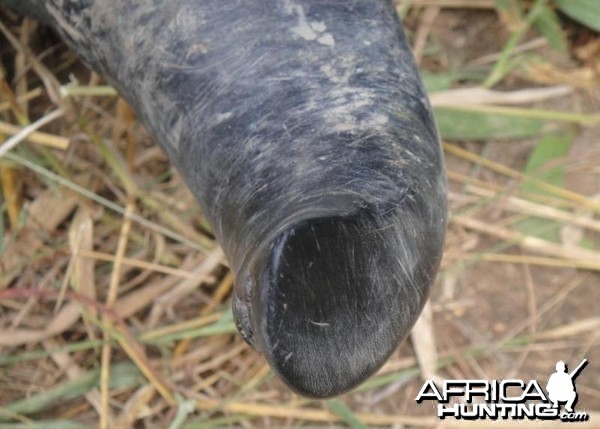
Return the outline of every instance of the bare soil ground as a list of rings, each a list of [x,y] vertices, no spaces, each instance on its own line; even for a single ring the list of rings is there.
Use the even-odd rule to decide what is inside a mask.
[[[309,400],[294,395],[272,376],[267,365],[236,333],[229,313],[232,276],[190,192],[127,106],[50,31],[0,9],[0,143],[15,135],[21,128],[61,107],[63,114],[27,138],[0,161],[2,187],[0,241],[0,427],[84,427],[139,428],[365,426],[411,427],[482,426],[487,422],[438,420],[432,405],[414,403],[424,379],[536,379],[543,387],[559,359],[573,368],[585,357],[591,362],[577,378],[578,408],[591,414],[589,427],[600,425],[600,35],[564,16],[559,16],[567,47],[559,53],[533,27],[524,33],[512,57],[516,64],[491,88],[506,93],[525,90],[525,99],[512,107],[532,112],[565,112],[567,117],[551,116],[543,126],[564,128],[573,137],[566,153],[543,167],[557,170],[563,181],[542,188],[524,189],[532,154],[547,132],[520,138],[444,138],[449,176],[450,219],[444,260],[431,298],[432,322],[419,325],[412,336],[422,341],[405,342],[375,377],[353,392],[330,401]],[[483,1],[480,8],[461,8],[461,2],[414,2],[405,17],[406,28],[425,74],[444,76],[457,71],[463,76],[452,81],[451,88],[479,88],[521,22]],[[477,111],[508,104],[473,101],[469,92],[455,101]],[[561,87],[561,95],[536,97],[528,90]],[[555,241],[538,233],[540,225],[556,229]],[[511,420],[502,426],[529,426],[536,422]],[[531,217],[542,221],[518,226]],[[71,92],[62,98],[53,92]]]

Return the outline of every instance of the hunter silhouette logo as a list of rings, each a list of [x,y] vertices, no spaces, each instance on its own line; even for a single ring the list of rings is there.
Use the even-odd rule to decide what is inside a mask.
[[[588,363],[587,359],[584,359],[575,370],[568,374],[567,373],[567,365],[562,361],[557,362],[556,367],[556,371],[550,378],[546,387],[549,398],[552,402],[555,408],[559,408],[559,402],[566,402],[565,410],[569,413],[573,413],[574,409],[573,408],[577,401],[577,395],[575,387],[575,379]]]
[[[576,369],[568,373],[566,364],[562,361],[556,362],[555,371],[549,378],[545,392],[536,380],[525,381],[518,379],[494,380],[446,380],[440,388],[431,380],[426,381],[415,399],[419,404],[425,401],[437,401],[437,414],[440,419],[451,417],[468,420],[481,419],[526,419],[560,420],[565,422],[586,421],[590,418],[586,412],[573,410],[578,399],[574,381],[588,364],[587,359],[583,359]],[[561,404],[565,404],[562,413]]]

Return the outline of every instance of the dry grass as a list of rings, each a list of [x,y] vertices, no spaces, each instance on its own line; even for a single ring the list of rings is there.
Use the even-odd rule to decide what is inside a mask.
[[[509,117],[509,131],[516,131],[522,121],[542,121],[543,128],[525,137],[474,138],[470,133],[484,127],[480,122],[462,138],[448,134],[445,144],[449,174],[451,216],[444,261],[427,314],[416,327],[413,343],[405,343],[376,376],[351,393],[330,401],[307,400],[290,393],[270,372],[263,358],[247,346],[235,331],[229,301],[233,280],[226,263],[188,190],[126,104],[52,35],[31,21],[0,13],[0,154],[2,192],[0,283],[0,427],[61,428],[154,428],[323,426],[480,427],[486,422],[439,421],[432,408],[413,401],[425,378],[538,379],[543,385],[559,359],[575,366],[583,356],[592,361],[578,380],[579,408],[590,412],[592,426],[600,423],[600,150],[600,37],[573,22],[566,24],[568,50],[556,53],[533,27],[533,17],[498,8],[496,1],[416,0],[400,5],[423,69],[444,78],[460,71],[449,89],[438,89],[431,98],[441,114],[483,114]],[[529,169],[535,145],[560,128],[571,138],[567,152],[535,170]],[[532,426],[530,421],[511,421],[502,426]],[[458,63],[452,52],[464,52]]]

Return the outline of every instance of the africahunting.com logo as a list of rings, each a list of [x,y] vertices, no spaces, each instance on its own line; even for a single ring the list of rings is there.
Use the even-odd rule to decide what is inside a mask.
[[[550,376],[544,391],[536,380],[525,381],[518,379],[494,380],[447,380],[440,386],[431,380],[425,382],[416,398],[416,402],[420,404],[426,401],[437,401],[437,414],[440,419],[451,417],[470,420],[481,419],[524,419],[561,420],[565,422],[588,421],[589,415],[584,411],[575,411],[577,396],[575,380],[589,362],[585,358],[572,372],[568,373],[566,364],[562,361],[556,362],[556,371]],[[563,403],[565,408],[560,410]]]

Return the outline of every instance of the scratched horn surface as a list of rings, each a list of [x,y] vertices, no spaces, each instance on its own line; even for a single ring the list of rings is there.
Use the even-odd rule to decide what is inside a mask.
[[[32,15],[56,29],[93,69],[105,76],[130,103],[178,169],[200,203],[228,259],[236,279],[233,308],[241,336],[265,355],[274,371],[296,392],[317,397],[336,395],[355,386],[377,370],[409,332],[425,302],[440,261],[446,225],[445,173],[439,140],[431,110],[401,26],[390,2],[375,0],[286,1],[156,0],[0,1],[20,13]]]

